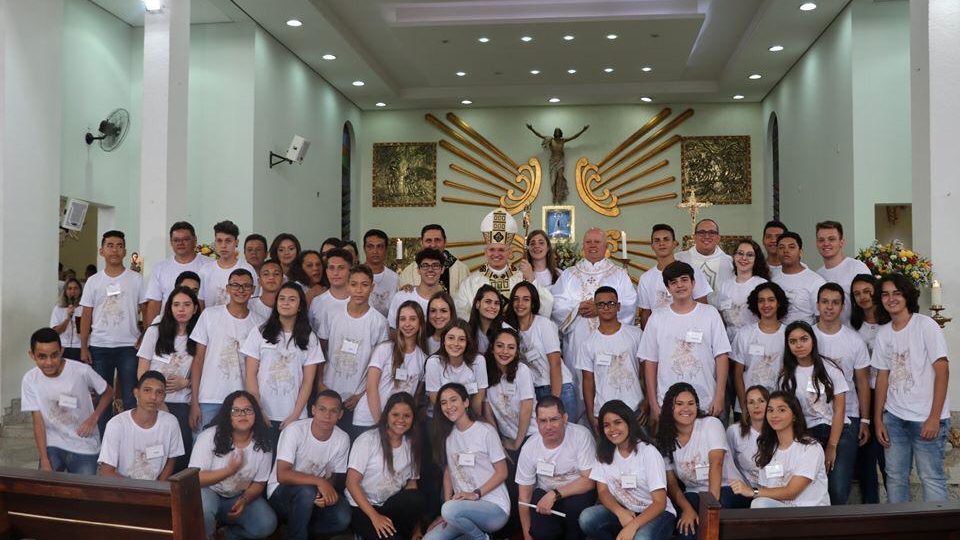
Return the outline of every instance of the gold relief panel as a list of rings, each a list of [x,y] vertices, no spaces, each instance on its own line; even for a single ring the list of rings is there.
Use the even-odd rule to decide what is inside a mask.
[[[420,143],[373,143],[373,156],[372,203],[373,207],[427,207],[436,205],[436,178],[437,144],[432,142]]]
[[[698,136],[696,137],[683,137],[681,145],[681,185],[684,193],[694,188],[700,200],[706,201],[716,204],[750,204],[752,200],[750,136]]]

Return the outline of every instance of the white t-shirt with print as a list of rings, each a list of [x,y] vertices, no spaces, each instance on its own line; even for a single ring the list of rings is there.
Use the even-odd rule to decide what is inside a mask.
[[[215,261],[211,258],[197,254],[191,262],[184,264],[179,263],[172,256],[158,263],[152,270],[151,276],[147,281],[145,295],[146,300],[160,301],[164,306],[169,294],[173,291],[176,280],[180,274],[186,271],[195,272],[201,279],[202,284],[203,269]]]
[[[39,411],[43,419],[47,447],[54,447],[80,454],[91,455],[98,454],[100,447],[99,429],[94,429],[91,437],[81,437],[76,433],[81,424],[95,412],[90,392],[100,395],[106,390],[107,384],[89,365],[76,361],[64,359],[64,366],[60,374],[55,377],[45,376],[38,367],[31,368],[24,376],[21,385],[21,412]]]
[[[812,428],[820,424],[832,425],[833,409],[833,401],[827,402],[826,390],[821,383],[813,381],[813,365],[805,367],[798,365],[795,372],[796,387],[795,392],[804,414],[807,427]],[[827,360],[823,360],[825,369],[833,385],[834,399],[841,394],[847,393],[849,389],[842,372]],[[844,415],[844,423],[850,423],[849,419]],[[816,393],[819,389],[819,397]]]
[[[506,459],[499,437],[494,427],[484,422],[477,421],[464,431],[454,427],[446,441],[446,451],[447,463],[454,493],[463,492],[470,493],[484,485],[494,475],[494,464]],[[482,500],[497,505],[508,515],[510,511],[509,495],[503,482],[483,495]]]
[[[393,474],[387,469],[378,429],[370,429],[359,436],[354,442],[349,455],[348,468],[356,471],[362,475],[360,486],[371,505],[378,507],[383,505],[390,497],[402,490],[409,480],[419,478],[419,474],[414,471],[410,440],[403,436],[400,447],[392,449]],[[350,491],[346,490],[347,500],[351,506],[358,506]]]
[[[695,419],[692,435],[685,445],[675,450],[671,461],[672,468],[677,476],[684,484],[687,492],[694,493],[709,490],[709,472],[710,466],[709,453],[713,450],[724,450],[721,485],[726,486],[733,480],[742,480],[728,445],[723,424],[716,417],[708,416]]]
[[[248,308],[250,311],[255,313],[265,321],[272,315],[273,307],[266,305],[259,296],[250,299],[248,302]]]
[[[74,316],[71,317],[65,329],[60,335],[61,343],[63,348],[79,348],[81,345],[79,331],[76,322],[76,318],[80,316],[83,309],[78,307],[74,312]],[[50,324],[51,328],[60,324],[67,318],[68,309],[57,304],[52,309]]]
[[[393,341],[388,341],[380,344],[373,350],[368,368],[368,378],[370,374],[370,368],[376,368],[380,369],[378,388],[381,409],[394,393],[406,392],[415,397],[419,385],[423,378],[425,355],[417,346],[412,353],[405,354],[402,365],[395,371],[393,367]],[[367,427],[375,424],[368,400],[368,396],[365,392],[358,402],[353,419],[353,425]]]
[[[751,427],[746,436],[741,436],[741,429],[740,425],[735,423],[730,425],[726,430],[728,445],[733,455],[734,462],[738,469],[741,475],[750,486],[758,486],[758,476],[759,470],[754,459],[754,456],[758,450],[757,441],[760,433]]]
[[[330,331],[330,320],[331,316],[339,315],[341,309],[345,309],[350,299],[349,295],[342,299],[335,298],[329,290],[317,296],[310,302],[309,315],[311,326],[321,340],[328,340]]]
[[[805,444],[795,441],[785,450],[776,448],[769,464],[760,470],[758,480],[760,487],[777,488],[787,486],[794,476],[799,476],[810,479],[811,483],[793,500],[780,501],[791,507],[829,506],[828,480],[825,468],[823,448],[816,442]]]
[[[187,347],[189,339],[187,335],[177,335],[174,340],[174,354],[156,355],[156,345],[159,336],[158,325],[151,325],[146,331],[139,350],[137,356],[150,362],[149,369],[160,372],[166,378],[173,376],[190,379],[193,356],[189,354]],[[184,388],[175,392],[167,392],[165,396],[165,402],[172,403],[191,403],[191,388],[189,384]]]
[[[642,513],[653,503],[652,492],[659,490],[666,491],[667,485],[665,463],[659,451],[653,446],[643,442],[638,442],[636,450],[627,457],[623,457],[619,450],[614,449],[612,461],[609,465],[596,460],[591,470],[590,478],[606,485],[611,494],[622,506],[635,513]],[[676,516],[676,511],[669,497],[666,497],[666,511]]]
[[[640,381],[640,361],[638,354],[643,334],[639,327],[621,324],[619,330],[611,335],[605,335],[599,330],[592,333],[581,345],[576,358],[576,369],[593,372],[595,385],[594,414],[598,414],[602,405],[609,401],[620,399],[635,411],[645,396]]]
[[[260,404],[267,418],[274,421],[283,421],[292,414],[303,382],[303,369],[309,365],[317,365],[323,363],[325,359],[317,338],[313,332],[309,333],[307,349],[303,350],[298,347],[291,333],[280,332],[277,343],[268,343],[263,336],[261,328],[254,328],[248,335],[240,350],[240,354],[258,361],[257,378],[260,396]],[[307,417],[306,407],[299,413],[298,418],[302,419]]]
[[[719,286],[715,301],[727,329],[729,340],[733,342],[737,333],[741,328],[758,322],[758,318],[748,309],[748,297],[755,288],[768,280],[757,276],[753,276],[741,284],[734,279],[722,282]]]
[[[158,478],[168,459],[178,457],[184,454],[184,447],[178,422],[175,416],[165,411],[158,411],[158,416],[152,428],[145,429],[136,424],[132,417],[133,409],[121,413],[109,420],[106,426],[98,462],[113,466],[121,476],[133,479],[154,480]]]
[[[639,355],[642,360],[657,363],[657,403],[662,405],[663,397],[670,386],[678,382],[690,383],[696,391],[701,404],[706,408],[713,401],[716,391],[716,357],[731,352],[730,344],[719,313],[713,306],[696,303],[694,309],[685,314],[678,314],[670,307],[655,311],[648,320],[641,344]]]
[[[526,331],[520,331],[521,337],[521,346],[524,357],[532,371],[535,387],[550,386],[550,364],[547,356],[552,353],[560,353],[561,349],[558,326],[546,316],[534,315],[531,325]],[[560,361],[562,384],[573,382],[572,373],[564,361]]]
[[[535,394],[532,373],[527,365],[519,362],[513,383],[509,382],[505,375],[501,374],[499,383],[488,387],[486,395],[486,402],[490,405],[497,423],[500,433],[505,437],[512,440],[518,436],[520,407],[523,400],[530,400],[535,405]],[[532,409],[526,436],[532,435],[537,432],[535,413]]]
[[[281,432],[276,453],[276,460],[290,463],[294,471],[329,480],[336,474],[346,474],[350,447],[350,440],[348,435],[338,427],[334,427],[330,437],[325,441],[318,440],[313,434],[311,428],[313,418],[307,418],[290,424]],[[278,485],[276,464],[270,474],[267,486],[267,498],[271,496]]]
[[[240,348],[251,331],[263,324],[263,320],[251,311],[244,319],[238,319],[229,313],[225,305],[207,308],[202,312],[190,336],[196,343],[206,346],[199,388],[198,402],[221,404],[227,395],[234,391],[243,389],[245,368]]]
[[[804,267],[802,271],[792,274],[778,273],[772,277],[772,281],[778,284],[784,291],[789,301],[789,309],[782,322],[786,324],[799,320],[814,324],[817,313],[817,296],[819,289],[825,282],[821,276],[808,268]]]
[[[858,333],[843,324],[837,334],[829,335],[824,332],[817,326],[813,326],[817,339],[818,352],[823,356],[833,359],[841,368],[848,389],[845,399],[845,414],[851,418],[860,418],[863,412],[869,418],[872,411],[861,411],[858,399],[858,394],[855,383],[855,370],[870,368],[870,357],[866,345]]]
[[[464,385],[471,396],[479,392],[479,390],[488,388],[488,379],[485,360],[483,356],[477,354],[472,365],[467,365],[465,361],[458,366],[444,365],[438,355],[432,355],[426,359],[424,381],[426,392],[438,392],[441,387],[448,383],[454,382]]]
[[[854,301],[851,294],[851,287],[853,279],[859,274],[872,274],[866,264],[859,260],[848,257],[845,257],[841,263],[829,270],[823,265],[815,271],[828,282],[832,282],[841,286],[845,293],[845,299],[841,316],[841,321],[845,324],[849,324],[852,305]]]
[[[390,328],[397,329],[397,315],[400,307],[404,302],[412,300],[417,302],[423,311],[424,317],[428,314],[428,308],[429,298],[424,298],[420,296],[416,289],[409,291],[398,291],[393,295],[387,311],[385,314]]]
[[[325,386],[338,392],[344,400],[354,395],[365,391],[366,374],[373,349],[378,345],[389,340],[389,330],[385,317],[373,308],[369,308],[365,314],[358,318],[350,316],[345,305],[341,307],[334,307],[329,319],[328,363],[324,366],[323,381]]]
[[[877,373],[878,371],[876,367],[872,365],[872,357],[874,348],[874,344],[881,325],[864,321],[857,332],[864,341],[871,357],[871,365],[869,377],[869,385],[871,389],[875,389],[876,385]]]
[[[92,326],[88,345],[95,347],[133,347],[141,335],[138,326],[138,308],[145,300],[141,274],[125,268],[122,273],[115,277],[109,277],[105,271],[98,272],[87,280],[80,302],[80,306],[92,308]]]
[[[668,306],[672,303],[672,297],[663,281],[662,272],[657,266],[653,266],[639,277],[637,291],[639,308],[653,311]],[[697,299],[709,296],[713,291],[708,280],[699,268],[694,268],[694,287],[693,298]]]
[[[369,302],[372,307],[381,313],[381,315],[387,316],[389,307],[394,296],[397,292],[398,286],[398,274],[389,268],[385,268],[380,274],[374,274],[374,287],[369,298]]]
[[[778,377],[782,367],[785,344],[785,325],[781,324],[776,332],[769,334],[762,331],[757,323],[738,331],[731,355],[734,362],[744,365],[744,389],[748,388],[754,385],[762,385],[772,392],[777,389]],[[736,410],[740,412],[738,401]]]
[[[520,485],[533,485],[545,491],[561,488],[580,478],[583,471],[588,473],[594,465],[596,454],[595,440],[590,430],[578,424],[567,423],[563,440],[556,448],[547,449],[539,432],[535,433],[524,443],[517,462],[516,483]]]
[[[203,266],[201,277],[200,299],[204,302],[205,309],[215,306],[224,305],[230,303],[230,294],[226,287],[229,281],[229,276],[234,270],[242,268],[248,270],[252,275],[254,291],[258,288],[258,275],[251,265],[245,262],[242,258],[238,258],[233,266],[229,268],[222,268],[217,260]]]
[[[243,454],[243,463],[239,471],[215,484],[208,487],[221,496],[227,498],[231,498],[241,494],[252,482],[260,482],[265,483],[269,477],[273,461],[271,452],[265,452],[256,448],[255,442],[252,438],[244,449],[236,449],[221,456],[216,456],[214,438],[217,427],[210,427],[199,434],[194,443],[188,467],[194,467],[204,471],[218,470],[227,467],[234,452],[239,452]]]
[[[933,401],[935,375],[933,365],[938,359],[948,357],[947,345],[941,328],[929,316],[914,313],[907,325],[899,331],[893,330],[892,323],[882,326],[878,332],[874,347],[872,363],[876,368],[890,371],[885,410],[903,420],[919,422],[925,421],[930,414]],[[944,402],[940,419],[950,418],[949,394]]]

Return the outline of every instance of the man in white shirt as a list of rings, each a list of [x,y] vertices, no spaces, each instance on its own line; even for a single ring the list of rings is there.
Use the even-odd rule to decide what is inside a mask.
[[[166,480],[173,472],[175,458],[185,454],[178,421],[173,415],[160,409],[164,401],[166,381],[161,373],[152,370],[144,373],[137,382],[134,392],[138,403],[135,408],[123,412],[110,420],[104,433],[99,460],[99,475],[144,480]]]
[[[777,241],[780,235],[788,230],[785,224],[777,220],[771,220],[766,223],[763,230],[762,240],[766,253],[766,260],[769,268],[772,275],[780,271],[781,265],[777,249]]]
[[[417,253],[416,258],[420,278],[420,283],[411,291],[402,290],[396,293],[391,300],[387,315],[387,320],[392,332],[396,329],[397,321],[397,312],[399,308],[405,301],[414,300],[421,306],[425,318],[428,313],[428,306],[430,298],[435,294],[443,290],[442,286],[439,281],[443,268],[443,256],[441,252],[434,249],[426,248]]]
[[[258,233],[253,233],[248,235],[245,239],[243,247],[244,253],[244,260],[259,273],[260,267],[267,258],[268,250],[268,246],[266,238],[262,235]]]
[[[789,308],[786,316],[782,322],[788,324],[797,320],[802,320],[812,325],[815,321],[818,290],[826,282],[820,275],[803,265],[801,261],[803,253],[803,241],[799,234],[789,231],[780,235],[777,242],[778,254],[782,265],[780,272],[771,275],[772,280],[783,289],[789,301]]]
[[[387,235],[384,231],[377,229],[371,229],[364,234],[363,241],[363,248],[365,256],[365,263],[372,271],[374,275],[374,289],[370,299],[371,306],[386,317],[391,301],[398,288],[398,275],[392,270],[385,267],[386,251],[389,240]]]
[[[349,272],[355,260],[349,251],[339,248],[334,248],[326,251],[326,260],[325,275],[329,284],[329,289],[316,297],[310,302],[309,315],[311,325],[320,340],[325,354],[327,353],[327,342],[329,338],[330,320],[331,313],[339,313],[339,308],[345,307],[350,297],[350,291],[348,286]]]
[[[518,501],[535,505],[534,510],[522,504],[517,509],[525,538],[544,539],[578,539],[583,537],[578,520],[581,512],[596,503],[595,482],[589,478],[596,452],[594,438],[590,431],[581,425],[568,423],[569,418],[560,399],[549,394],[538,401],[535,411],[538,433],[532,436],[524,443],[517,462],[516,479],[519,490]],[[557,511],[567,517],[555,516],[551,511]]]
[[[428,224],[422,228],[420,241],[421,249],[437,249],[443,256],[443,269],[440,280],[446,291],[455,296],[462,282],[470,273],[469,267],[446,250],[446,237],[444,228],[437,224]],[[414,262],[405,267],[399,276],[399,288],[416,287],[419,283],[420,277],[417,271],[417,264]]]
[[[706,278],[713,292],[718,290],[719,284],[735,277],[732,257],[728,255],[719,247],[720,235],[719,226],[716,221],[708,218],[696,223],[694,235],[694,246],[677,254],[676,259],[687,263],[694,268],[700,270]]]
[[[105,260],[105,268],[88,279],[79,302],[82,309],[80,336],[81,346],[80,360],[93,366],[94,370],[108,383],[113,383],[116,372],[120,381],[122,401],[125,409],[133,408],[136,403],[132,390],[136,384],[138,359],[135,346],[142,335],[137,312],[142,311],[145,299],[142,279],[140,274],[124,267],[123,260],[126,254],[125,239],[123,232],[114,230],[103,233],[99,253]],[[113,411],[108,407],[98,423],[102,432]]]
[[[201,275],[201,300],[204,304],[204,308],[208,308],[229,303],[230,295],[226,287],[230,274],[235,270],[241,268],[248,270],[253,278],[253,283],[256,290],[257,283],[256,272],[254,268],[241,259],[238,254],[238,247],[239,227],[231,221],[225,220],[214,225],[215,241],[214,249],[219,257],[216,261],[205,266]]]
[[[836,221],[823,221],[816,224],[816,243],[818,251],[823,260],[823,265],[816,272],[828,282],[837,283],[845,292],[845,299],[841,316],[841,321],[844,325],[849,323],[853,300],[850,290],[854,277],[859,274],[871,274],[869,268],[861,261],[845,256],[843,252],[845,245],[842,224]]]
[[[641,329],[645,327],[647,321],[654,310],[670,305],[672,299],[662,279],[662,270],[675,261],[674,253],[679,244],[676,240],[674,230],[669,224],[655,224],[651,232],[651,247],[657,259],[657,265],[641,274],[637,288],[637,292],[640,322]],[[694,275],[696,286],[694,293],[694,299],[698,302],[707,303],[707,298],[713,291],[706,278],[699,269],[694,268]]]
[[[180,221],[173,224],[170,229],[169,236],[170,244],[173,251],[172,256],[156,264],[147,283],[145,296],[147,303],[144,316],[144,321],[151,321],[160,314],[168,296],[173,289],[176,278],[184,271],[192,271],[200,275],[204,267],[213,262],[210,258],[200,255],[196,252],[197,238],[193,225],[185,221]]]

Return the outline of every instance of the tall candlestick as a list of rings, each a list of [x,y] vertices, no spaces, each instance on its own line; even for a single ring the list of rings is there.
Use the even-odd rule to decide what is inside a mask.
[[[934,280],[932,286],[932,290],[931,301],[932,305],[942,305],[942,288],[938,280]]]
[[[622,256],[624,259],[628,258],[627,247],[627,236],[625,231],[620,231],[621,237],[621,246]]]
[[[396,240],[396,250],[395,259],[400,262],[403,258],[403,243],[402,239],[398,238]]]

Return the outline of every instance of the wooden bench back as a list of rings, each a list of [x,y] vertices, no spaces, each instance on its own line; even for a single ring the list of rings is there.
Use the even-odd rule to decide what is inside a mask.
[[[187,469],[171,477],[168,482],[119,479],[11,468],[0,468],[0,539],[52,539],[83,540],[90,539],[129,540],[202,540],[204,535],[198,472],[194,469]]]

